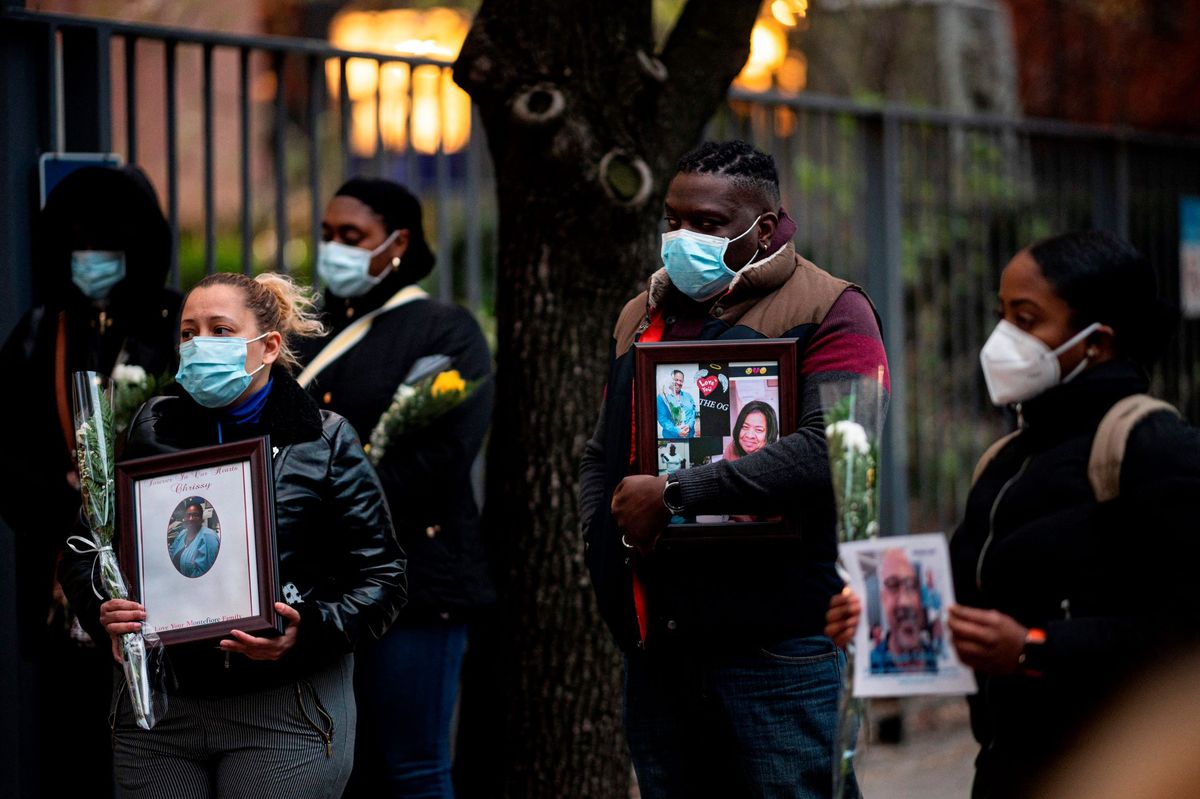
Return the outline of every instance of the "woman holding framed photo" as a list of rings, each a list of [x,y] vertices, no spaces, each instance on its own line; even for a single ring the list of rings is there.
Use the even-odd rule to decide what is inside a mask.
[[[353,648],[363,638],[381,636],[406,599],[404,555],[396,542],[383,492],[348,421],[318,408],[288,373],[296,364],[291,340],[322,331],[306,294],[285,277],[267,274],[256,278],[224,273],[206,277],[186,296],[181,315],[178,390],[144,404],[130,426],[124,455],[136,458],[267,436],[273,451],[276,537],[280,582],[287,601],[273,605],[285,626],[280,636],[252,635],[236,630],[218,642],[171,645],[169,655],[177,680],[165,715],[151,730],[138,729],[121,679],[113,701],[114,772],[119,796],[156,797],[340,796],[350,770],[356,709],[352,690]],[[146,614],[141,604],[128,600],[98,601],[92,593],[90,556],[72,555],[64,559],[59,575],[88,631],[97,639],[112,638],[115,657],[119,635],[139,631]]]

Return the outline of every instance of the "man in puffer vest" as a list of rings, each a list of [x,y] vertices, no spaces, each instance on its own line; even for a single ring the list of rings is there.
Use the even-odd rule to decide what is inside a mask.
[[[790,240],[797,227],[781,207],[774,159],[741,141],[705,144],[683,157],[666,194],[662,268],[651,275],[647,290],[626,305],[615,325],[605,400],[581,464],[580,508],[588,562],[603,617],[625,654],[625,725],[642,797],[737,796],[827,796],[831,791],[838,684],[844,657],[822,633],[829,598],[843,587],[836,573],[835,505],[829,474],[819,385],[860,375],[888,377],[879,321],[870,300],[857,285],[835,278],[798,255]],[[691,465],[668,476],[638,475],[632,465],[634,342],[796,338],[798,429],[744,457]],[[655,547],[672,516],[725,515],[732,511],[797,519],[803,532],[798,540]],[[851,774],[848,796],[857,791]]]

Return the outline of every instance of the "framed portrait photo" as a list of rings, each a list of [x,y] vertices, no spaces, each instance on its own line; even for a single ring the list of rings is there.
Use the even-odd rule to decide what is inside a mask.
[[[862,697],[888,697],[930,694],[968,694],[977,691],[973,672],[959,661],[950,641],[947,614],[955,600],[945,535],[938,533],[885,537],[840,544],[840,558],[850,575],[851,586],[861,599],[864,611],[855,636],[854,696]]]
[[[278,566],[275,537],[273,477],[268,438],[260,438],[121,462],[116,465],[118,518],[121,541],[121,564],[130,583],[131,598],[145,605],[145,627],[158,634],[165,645],[226,637],[233,628],[255,635],[272,635],[283,630],[273,606],[277,596]]]
[[[690,467],[749,456],[796,430],[798,398],[794,339],[763,339],[746,341],[716,341],[639,343],[635,345],[635,415],[639,472],[659,476]],[[796,538],[800,533],[797,520],[757,515],[754,508],[731,507],[712,514],[672,518],[660,542],[667,545],[728,539]]]

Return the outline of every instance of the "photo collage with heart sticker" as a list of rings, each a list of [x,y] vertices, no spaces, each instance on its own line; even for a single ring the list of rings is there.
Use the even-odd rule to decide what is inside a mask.
[[[779,367],[775,361],[750,362],[660,363],[656,368],[656,415],[659,476],[698,465],[748,456],[779,438]],[[728,522],[729,516],[697,517],[698,522]]]

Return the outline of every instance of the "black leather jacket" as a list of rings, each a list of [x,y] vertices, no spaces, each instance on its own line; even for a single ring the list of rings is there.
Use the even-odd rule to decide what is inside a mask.
[[[211,643],[174,645],[168,652],[182,694],[228,694],[283,685],[352,650],[362,636],[381,636],[406,600],[405,556],[396,540],[389,511],[379,483],[348,421],[335,414],[321,411],[291,377],[275,369],[274,384],[258,425],[234,427],[184,394],[155,398],[142,407],[131,424],[124,458],[143,457],[218,443],[218,423],[223,442],[268,435],[273,454],[280,586],[293,582],[304,601],[295,605],[302,615],[296,645],[278,662],[256,662],[234,654],[229,659]],[[80,618],[93,637],[107,647],[107,636],[99,622],[99,604],[90,586],[92,558],[68,553],[60,569],[60,578]]]

